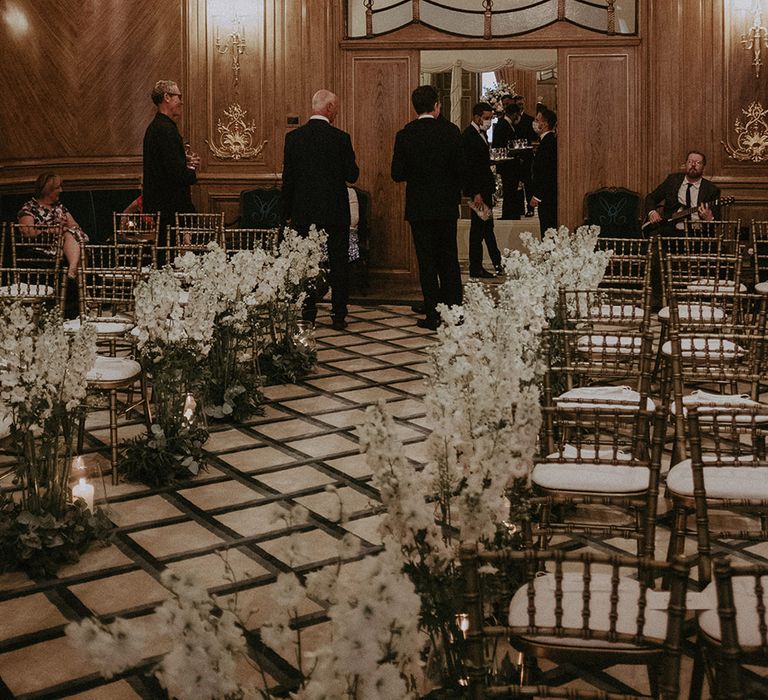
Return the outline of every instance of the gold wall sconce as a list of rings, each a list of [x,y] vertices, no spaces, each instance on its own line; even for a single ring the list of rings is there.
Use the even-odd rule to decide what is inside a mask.
[[[232,67],[235,89],[239,88],[240,64],[240,56],[246,53],[246,46],[245,29],[239,17],[236,13],[232,19],[232,29],[222,42],[219,32],[219,26],[216,27],[215,44],[215,48],[218,53],[223,54],[230,53],[232,60]]]
[[[752,64],[755,70],[755,78],[759,79],[762,62],[762,47],[768,48],[768,29],[762,24],[762,15],[761,0],[755,0],[750,14],[752,15],[752,25],[748,28],[746,33],[741,35],[741,43],[744,49],[752,52]]]

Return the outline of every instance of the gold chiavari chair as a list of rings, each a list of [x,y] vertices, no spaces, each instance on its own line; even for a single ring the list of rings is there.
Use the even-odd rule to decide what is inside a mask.
[[[130,243],[156,243],[159,235],[160,213],[133,213],[113,212],[113,229],[117,242]]]
[[[148,409],[146,381],[140,363],[122,353],[118,353],[118,345],[123,340],[129,352],[132,346],[128,334],[133,327],[134,289],[141,275],[144,243],[114,243],[110,245],[81,245],[81,263],[79,269],[80,318],[66,322],[65,327],[76,328],[82,323],[91,323],[95,325],[98,343],[107,345],[106,352],[97,355],[95,364],[87,376],[88,391],[106,391],[109,397],[110,460],[113,484],[118,482],[118,393],[126,392],[126,414],[132,409],[133,388],[139,381],[141,388],[141,401],[144,405],[144,417],[149,430],[151,425],[151,417]],[[78,437],[78,451],[82,451],[84,438],[84,419],[80,425]]]
[[[750,249],[754,274],[754,292],[768,295],[768,221],[758,221],[752,220],[750,231]]]
[[[536,537],[541,544],[551,542],[553,537],[622,538],[636,541],[638,556],[654,557],[655,525],[659,487],[659,477],[666,421],[666,414],[661,408],[653,414],[653,436],[650,450],[649,443],[651,414],[645,410],[628,411],[622,407],[610,406],[576,411],[560,406],[544,407],[543,454],[536,462],[531,477],[533,492],[532,504],[540,513],[531,524],[531,542]]]
[[[514,550],[480,551],[475,543],[462,544],[459,555],[464,583],[463,605],[467,622],[463,645],[469,698],[559,697],[564,698],[656,698],[678,700],[680,691],[680,663],[685,635],[686,587],[690,567],[687,561],[678,557],[672,563],[630,556],[585,552]],[[581,669],[597,671],[620,664],[646,666],[649,690],[628,691],[617,683],[615,694],[603,688],[593,691],[584,689],[583,683],[565,688],[535,687],[536,659],[577,665]],[[496,683],[490,671],[499,646],[524,653],[522,686]],[[664,576],[672,583],[669,593],[655,588]],[[508,583],[523,578],[523,584],[516,588]]]
[[[215,242],[223,247],[224,243],[224,212],[219,213],[176,213],[176,230],[181,231],[189,232],[194,240],[189,242],[196,244],[202,244],[205,236],[203,232],[207,232],[207,241],[204,243]]]
[[[708,682],[711,697],[744,700],[765,696],[766,684],[753,685],[744,665],[768,667],[768,563],[737,563],[722,555],[714,560],[714,591],[717,605],[697,613],[697,642],[689,698],[700,698],[705,674]],[[705,592],[710,600],[713,592],[711,588]]]
[[[712,561],[712,540],[738,540],[750,542],[768,542],[768,464],[765,453],[765,438],[768,431],[768,406],[734,407],[720,404],[687,408],[689,457],[673,464],[667,476],[665,493],[672,502],[673,524],[670,536],[668,558],[682,553],[688,532],[687,520],[692,513],[695,517],[695,534],[698,557],[699,580],[702,584],[711,581]]]
[[[233,254],[241,250],[253,250],[262,249],[271,254],[276,253],[278,247],[279,235],[279,229],[239,228],[226,229],[224,241],[226,250],[229,254]]]
[[[651,271],[651,258],[653,251],[650,238],[607,238],[599,237],[596,244],[596,250],[605,251],[609,250],[613,253],[609,261],[600,287],[614,288],[622,290],[633,289],[645,290],[650,283],[649,278]]]
[[[63,231],[60,225],[28,225],[10,224],[3,229],[2,244],[2,267],[0,271],[0,296],[6,298],[33,304],[63,304],[64,286],[62,285]]]
[[[749,409],[759,404],[761,381],[765,379],[768,345],[766,341],[766,302],[760,295],[738,295],[732,318],[711,329],[704,330],[690,329],[678,330],[673,322],[669,337],[660,350],[667,361],[660,385],[661,400],[668,405],[675,424],[675,457],[682,460],[686,455],[686,430],[685,413],[691,407],[715,404]]]

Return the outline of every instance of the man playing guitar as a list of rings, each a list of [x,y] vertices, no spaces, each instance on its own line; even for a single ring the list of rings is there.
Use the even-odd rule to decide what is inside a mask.
[[[645,210],[647,214],[647,222],[643,229],[655,228],[665,222],[674,222],[674,228],[684,230],[684,219],[710,221],[716,218],[720,194],[720,189],[709,180],[703,177],[706,161],[705,154],[694,150],[687,154],[684,172],[670,174],[658,187],[648,194],[645,200]],[[663,205],[661,213],[657,209]],[[670,223],[670,232],[673,227]]]

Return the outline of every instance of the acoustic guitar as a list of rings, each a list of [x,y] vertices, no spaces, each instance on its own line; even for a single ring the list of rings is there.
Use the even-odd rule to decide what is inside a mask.
[[[735,197],[728,196],[702,202],[694,206],[682,209],[672,214],[672,215],[657,222],[652,222],[648,221],[642,225],[641,230],[645,232],[651,231],[666,224],[673,223],[686,218],[691,214],[697,212],[699,204],[709,204],[715,207],[720,206],[725,206],[735,203]]]

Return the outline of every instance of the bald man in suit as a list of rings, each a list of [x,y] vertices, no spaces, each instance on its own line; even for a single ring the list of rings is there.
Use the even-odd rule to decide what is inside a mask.
[[[326,231],[328,238],[329,278],[331,289],[332,327],[338,331],[346,328],[347,305],[349,294],[349,241],[350,213],[347,183],[354,183],[360,174],[349,134],[332,125],[338,112],[338,97],[333,93],[324,89],[316,92],[312,99],[312,115],[307,123],[286,135],[284,150],[282,194],[282,218],[301,234],[306,234],[312,224]],[[316,300],[310,293],[303,311],[303,319],[314,322],[316,317]]]

